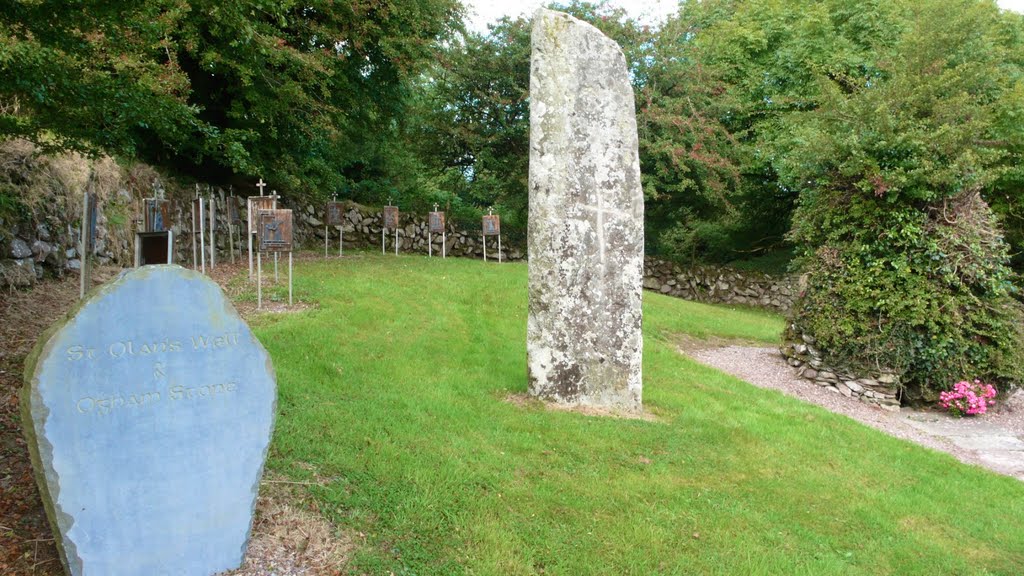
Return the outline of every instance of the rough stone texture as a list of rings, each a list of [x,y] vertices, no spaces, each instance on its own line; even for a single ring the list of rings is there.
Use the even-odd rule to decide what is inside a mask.
[[[725,267],[701,266],[682,267],[678,264],[647,256],[644,261],[644,288],[656,292],[698,302],[754,306],[788,313],[799,291],[797,276],[772,276],[767,274],[737,270]]]
[[[812,345],[817,341],[794,324],[790,324],[784,335],[785,344],[779,350],[789,365],[797,369],[797,374],[801,377],[838,392],[848,397],[856,398],[869,404],[873,404],[890,411],[900,411],[900,377],[891,371],[883,371],[870,375],[856,375],[824,364],[822,353]]]
[[[90,295],[78,309],[43,335],[26,364],[26,382],[21,403],[26,434],[40,489],[65,567],[71,575],[206,576],[237,567],[245,552],[262,469],[270,439],[275,411],[276,385],[269,356],[214,282],[199,274],[176,266],[149,266],[127,272]]]
[[[633,94],[621,48],[595,28],[562,13],[542,9],[535,14],[532,35],[531,87],[530,210],[528,237],[529,267],[528,365],[531,395],[560,403],[593,405],[631,411],[641,409],[641,306],[643,271],[643,208]]]

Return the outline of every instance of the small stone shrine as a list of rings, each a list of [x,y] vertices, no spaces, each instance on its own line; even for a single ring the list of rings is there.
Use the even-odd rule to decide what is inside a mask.
[[[589,405],[628,411],[640,410],[642,398],[641,361],[642,357],[641,310],[643,271],[643,209],[633,91],[623,53],[617,44],[590,25],[562,13],[541,9],[535,14],[532,32],[528,252],[529,302],[527,334],[529,389],[532,396],[560,403]]]
[[[26,383],[21,400],[23,423],[40,490],[62,562],[70,576],[207,576],[239,567],[246,549],[260,480],[275,418],[276,382],[269,356],[214,282],[200,274],[171,264],[132,269],[97,290],[75,311],[42,336],[26,365]]]
[[[170,200],[158,198],[145,198],[143,202],[143,229],[136,233],[135,256],[135,266],[154,264],[167,264],[172,263],[173,255],[173,224],[170,217]]]

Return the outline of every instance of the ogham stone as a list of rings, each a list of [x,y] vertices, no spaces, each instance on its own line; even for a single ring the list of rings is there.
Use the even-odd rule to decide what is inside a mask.
[[[597,29],[565,14],[542,9],[535,14],[532,33],[528,242],[529,300],[527,343],[530,395],[558,403],[588,405],[628,411],[641,410],[641,296],[643,273],[643,207],[633,93],[623,53],[617,44]]]
[[[125,273],[90,295],[79,308],[44,334],[26,365],[26,382],[21,401],[25,429],[39,486],[65,568],[73,576],[207,576],[240,566],[246,548],[262,470],[273,429],[276,399],[275,377],[269,356],[216,284],[201,274],[176,266],[145,266]]]

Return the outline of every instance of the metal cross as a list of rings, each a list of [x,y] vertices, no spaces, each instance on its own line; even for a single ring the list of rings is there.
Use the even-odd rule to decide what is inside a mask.
[[[584,210],[593,211],[597,217],[597,226],[596,226],[600,255],[600,259],[603,266],[605,263],[605,246],[604,223],[604,214],[610,214],[625,217],[632,215],[618,210],[603,207],[602,196],[599,192],[597,195],[597,206],[583,206]]]
[[[267,184],[260,178],[260,179],[256,186],[260,189],[260,196],[264,196],[264,188]]]

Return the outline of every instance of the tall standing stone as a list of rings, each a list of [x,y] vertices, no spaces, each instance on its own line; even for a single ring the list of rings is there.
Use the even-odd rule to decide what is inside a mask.
[[[147,266],[129,271],[90,295],[79,308],[43,336],[26,365],[22,404],[24,424],[38,483],[64,565],[71,576],[207,576],[240,566],[246,548],[261,474],[272,431],[276,399],[275,379],[269,356],[217,286],[204,275],[176,266]]]
[[[592,405],[632,411],[641,409],[641,297],[643,269],[643,206],[633,94],[623,53],[617,44],[593,27],[565,14],[542,9],[535,14],[532,34],[529,199],[529,307],[527,343],[530,394],[559,403]]]

